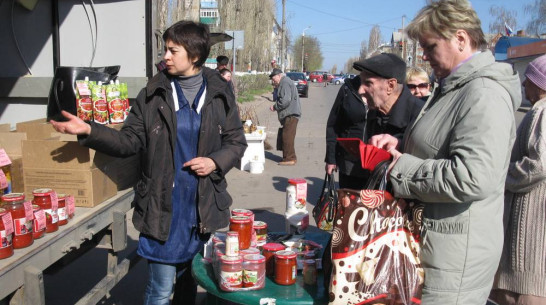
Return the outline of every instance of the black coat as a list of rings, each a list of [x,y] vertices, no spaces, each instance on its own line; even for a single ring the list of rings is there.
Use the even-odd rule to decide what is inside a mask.
[[[172,213],[171,197],[174,180],[174,156],[177,121],[169,76],[163,71],[154,76],[140,92],[123,127],[120,131],[93,123],[90,136],[80,138],[80,142],[84,145],[114,156],[123,157],[141,152],[141,176],[135,188],[133,222],[136,229],[142,233],[159,240],[166,240],[169,235]],[[207,81],[206,97],[201,112],[201,127],[199,133],[198,156],[212,158],[218,169],[206,177],[199,177],[197,197],[200,233],[209,233],[228,225],[232,200],[226,189],[227,185],[225,175],[242,157],[247,145],[235,100],[225,80],[214,70],[203,68],[203,74]]]

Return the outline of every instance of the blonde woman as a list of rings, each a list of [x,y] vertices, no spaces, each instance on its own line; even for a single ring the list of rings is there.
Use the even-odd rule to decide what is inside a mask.
[[[408,68],[406,75],[406,84],[412,94],[425,101],[427,100],[429,95],[431,94],[430,90],[431,86],[430,82],[429,77],[426,72],[426,71],[421,68],[417,67]]]

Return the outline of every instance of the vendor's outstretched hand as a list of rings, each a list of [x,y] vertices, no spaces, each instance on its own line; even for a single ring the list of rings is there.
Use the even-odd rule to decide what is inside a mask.
[[[69,120],[64,122],[58,122],[50,119],[50,122],[56,131],[64,134],[81,135],[89,135],[91,131],[91,126],[76,116],[75,116],[68,112],[64,110],[60,113]]]

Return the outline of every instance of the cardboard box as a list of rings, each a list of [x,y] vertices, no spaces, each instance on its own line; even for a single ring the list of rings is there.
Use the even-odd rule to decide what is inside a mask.
[[[7,132],[11,131],[11,124],[0,124],[0,132]]]
[[[44,119],[40,119],[29,121],[21,122],[16,124],[16,132],[23,132],[27,134],[27,139],[32,140],[36,140],[50,138],[54,134],[59,134],[55,130],[52,125],[47,122],[45,118]]]

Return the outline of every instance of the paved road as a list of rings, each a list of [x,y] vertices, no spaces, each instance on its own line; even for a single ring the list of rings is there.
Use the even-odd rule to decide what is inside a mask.
[[[233,208],[246,208],[254,211],[258,220],[266,221],[271,231],[284,231],[285,190],[288,178],[305,178],[308,183],[308,201],[313,204],[318,198],[324,176],[325,124],[331,106],[339,88],[336,84],[325,87],[320,84],[310,83],[309,98],[301,98],[303,116],[299,123],[296,139],[297,165],[290,167],[277,166],[277,162],[281,160],[282,154],[274,149],[266,151],[265,171],[261,174],[253,174],[235,169],[228,174],[228,189],[234,200]],[[105,275],[106,265],[106,250],[94,249],[71,264],[55,272],[48,270],[44,277],[46,296],[46,304],[64,305],[73,304],[80,298]],[[142,303],[142,297],[147,274],[145,261],[141,260],[130,272],[112,291],[111,297],[99,304],[133,305]],[[242,107],[253,107],[258,115],[261,125],[266,126],[267,142],[274,146],[279,125],[276,114],[269,111],[270,102],[264,98],[260,98]],[[119,256],[123,257],[136,248],[138,234],[130,224],[129,247]],[[198,305],[203,302],[204,292],[199,288]],[[516,113],[518,123],[524,113],[525,109]],[[311,217],[311,226],[308,230],[317,230]],[[307,210],[311,211],[313,205],[309,205]]]

